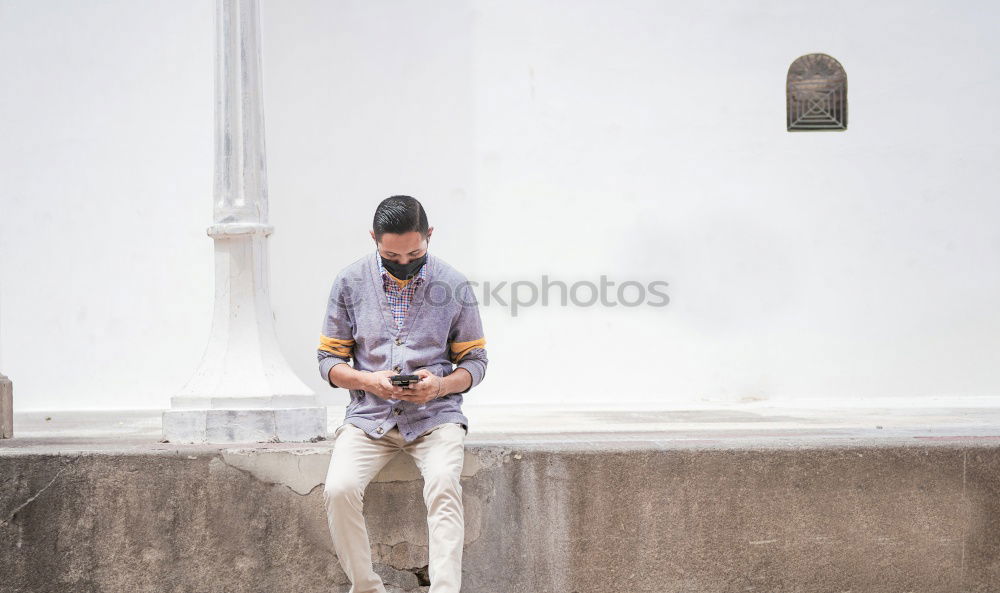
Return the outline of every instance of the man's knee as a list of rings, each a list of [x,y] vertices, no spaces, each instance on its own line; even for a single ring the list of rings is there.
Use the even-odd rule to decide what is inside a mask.
[[[324,486],[323,495],[327,506],[343,503],[348,503],[360,505],[362,501],[365,485],[355,480],[345,479],[334,479],[328,481]]]
[[[443,498],[456,498],[461,501],[462,488],[460,482],[460,475],[447,468],[442,468],[439,470],[429,471],[424,474],[424,488],[423,490],[425,501],[430,502],[436,499]]]

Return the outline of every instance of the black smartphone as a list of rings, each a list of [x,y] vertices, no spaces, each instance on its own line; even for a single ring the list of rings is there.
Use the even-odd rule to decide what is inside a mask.
[[[419,382],[420,378],[418,375],[410,374],[405,375],[395,375],[390,377],[390,381],[393,385],[404,386],[409,386],[410,384]]]

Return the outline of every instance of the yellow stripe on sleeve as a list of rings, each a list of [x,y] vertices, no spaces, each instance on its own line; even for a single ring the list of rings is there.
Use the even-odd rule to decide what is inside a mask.
[[[338,356],[349,358],[352,356],[352,351],[356,341],[352,339],[344,339],[330,338],[321,334],[320,341],[319,350],[326,351]]]
[[[476,348],[484,348],[486,343],[485,338],[478,338],[480,339],[462,342],[449,342],[450,352],[450,356],[453,363],[457,363],[471,351]]]

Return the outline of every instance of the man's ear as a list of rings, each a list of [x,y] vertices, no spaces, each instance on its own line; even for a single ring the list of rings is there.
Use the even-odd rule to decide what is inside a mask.
[[[430,238],[434,229],[434,227],[433,226],[429,226],[425,238],[428,239]]]
[[[370,230],[369,233],[372,238],[376,243],[377,245],[377,240],[376,238],[373,230]]]

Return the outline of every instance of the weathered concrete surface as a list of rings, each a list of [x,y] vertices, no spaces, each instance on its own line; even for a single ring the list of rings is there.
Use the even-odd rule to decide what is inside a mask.
[[[470,593],[741,592],[919,593],[1000,591],[1000,439],[984,436],[871,440],[804,445],[794,439],[721,445],[719,440],[679,441],[655,434],[634,441],[594,434],[587,440],[469,440],[463,482],[467,526],[463,590]],[[331,443],[265,445],[237,448],[151,443],[116,451],[106,442],[88,450],[77,441],[42,443],[12,439],[0,451],[0,592],[346,592],[349,586],[334,557],[324,514],[321,488]],[[426,563],[426,527],[419,475],[402,453],[367,489],[365,510],[379,571],[387,582],[404,590],[422,590],[418,574]]]

